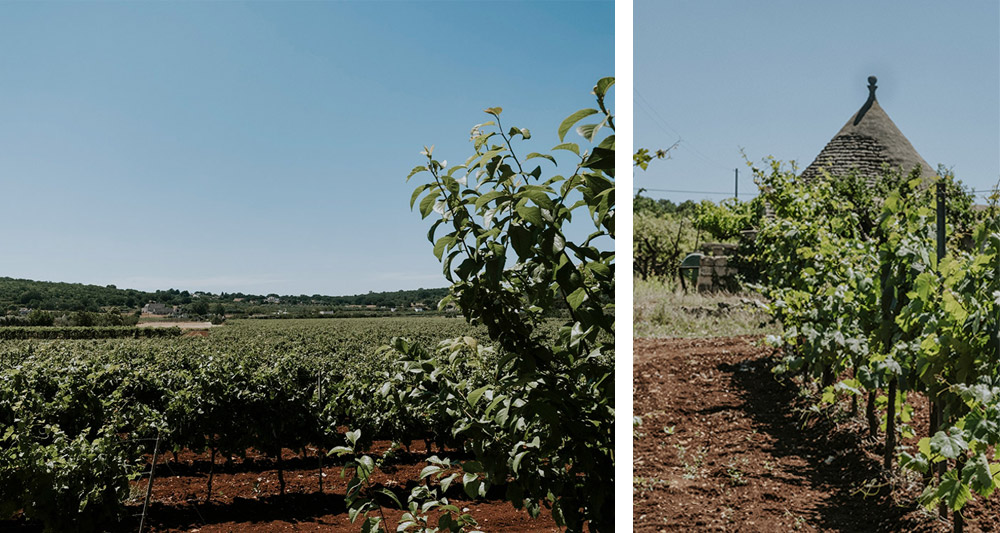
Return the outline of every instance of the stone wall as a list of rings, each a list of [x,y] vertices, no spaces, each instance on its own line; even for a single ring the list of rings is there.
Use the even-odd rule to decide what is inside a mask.
[[[730,258],[727,256],[702,256],[698,272],[697,289],[700,291],[707,291],[712,292],[722,290],[729,290],[736,285],[735,276],[738,272],[735,267],[729,264]]]
[[[697,283],[697,290],[711,292],[723,290],[735,290],[738,285],[736,281],[737,268],[730,263],[732,254],[736,251],[738,245],[725,243],[706,243],[702,247],[705,254],[700,260]]]

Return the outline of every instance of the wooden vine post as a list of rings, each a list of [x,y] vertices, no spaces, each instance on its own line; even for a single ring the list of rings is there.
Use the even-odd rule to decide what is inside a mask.
[[[159,431],[154,446],[149,476],[150,475],[145,495],[142,514],[139,527],[139,533],[142,533],[144,526],[151,497],[153,483],[158,452],[158,447],[160,439]]]

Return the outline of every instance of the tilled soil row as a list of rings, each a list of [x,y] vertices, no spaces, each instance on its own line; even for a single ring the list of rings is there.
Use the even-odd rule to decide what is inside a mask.
[[[634,426],[634,531],[737,531],[950,532],[951,526],[913,503],[921,488],[915,476],[894,476],[890,483],[882,473],[879,443],[865,438],[866,428],[858,420],[836,422],[825,416],[803,416],[811,401],[798,395],[798,387],[787,380],[777,380],[771,372],[774,362],[772,349],[760,346],[756,338],[741,337],[704,339],[635,339],[634,344],[634,413],[642,422]],[[966,509],[966,532],[1000,531],[1000,502],[996,495],[988,502],[979,501]],[[920,433],[927,421],[915,420],[913,426]]]
[[[168,453],[157,465],[151,505],[147,520],[150,532],[240,532],[259,533],[281,531],[360,531],[360,521],[352,524],[345,506],[346,485],[354,471],[344,471],[335,458],[324,459],[322,493],[319,484],[319,459],[312,448],[304,455],[286,449],[281,453],[285,491],[282,495],[275,462],[264,455],[250,451],[245,459],[237,458],[228,463],[219,458],[212,468],[210,454],[180,453],[176,460]],[[520,531],[537,533],[559,531],[550,515],[545,510],[537,520],[503,500],[470,500],[463,494],[459,483],[448,490],[449,502],[472,515],[483,532]],[[431,454],[416,445],[409,453],[399,452],[397,460],[390,461],[371,476],[376,488],[390,488],[403,502],[426,463],[423,459]],[[132,482],[136,502],[128,507],[132,516],[121,531],[135,531],[147,480],[143,479]],[[403,512],[387,507],[381,512],[392,531]],[[211,500],[206,501],[209,470],[214,469]],[[376,443],[376,447],[386,448],[386,443]],[[437,517],[432,510],[428,516]]]

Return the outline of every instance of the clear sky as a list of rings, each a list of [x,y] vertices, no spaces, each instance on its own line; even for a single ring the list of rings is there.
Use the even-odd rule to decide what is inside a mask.
[[[565,116],[594,102],[589,90],[600,77],[613,75],[613,2],[520,2],[22,3],[0,2],[0,248],[0,276],[114,285],[123,288],[294,294],[344,294],[448,285],[425,237],[429,224],[408,208],[415,182],[404,182],[410,168],[422,163],[421,147],[434,144],[436,158],[459,163],[472,153],[469,128],[488,119],[482,109],[502,105],[505,125],[530,128],[533,137],[521,152],[544,151],[559,143],[555,129]]]
[[[635,171],[635,186],[652,189],[721,192],[725,195],[650,191],[647,196],[675,200],[722,199],[733,194],[735,167],[740,169],[740,197],[756,191],[739,149],[754,163],[769,155],[784,161],[795,160],[802,171],[868,98],[867,76],[877,75],[879,104],[929,164],[950,166],[960,180],[978,190],[993,187],[1000,174],[1000,1],[972,0],[959,2],[903,1],[721,1],[636,0],[634,4],[634,70],[635,146],[665,149],[681,139],[670,160],[654,161],[646,172]]]

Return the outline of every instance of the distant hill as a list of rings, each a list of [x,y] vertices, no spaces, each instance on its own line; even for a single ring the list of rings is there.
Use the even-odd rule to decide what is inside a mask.
[[[113,285],[102,286],[73,283],[39,281],[0,277],[0,310],[10,312],[25,308],[53,311],[99,311],[103,308],[118,307],[123,311],[136,310],[151,301],[168,305],[187,306],[195,303],[220,304],[230,309],[254,306],[362,306],[408,307],[412,304],[420,304],[432,308],[449,292],[447,288],[404,290],[389,292],[371,292],[364,294],[346,296],[304,295],[260,295],[241,293],[222,293],[216,294],[173,289],[149,292],[132,289],[119,289]]]

